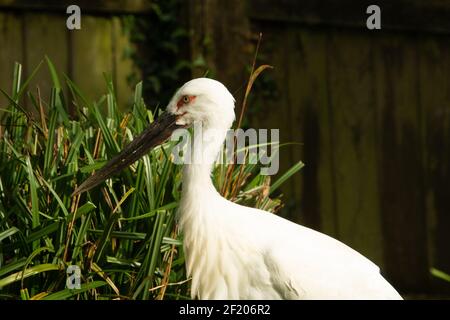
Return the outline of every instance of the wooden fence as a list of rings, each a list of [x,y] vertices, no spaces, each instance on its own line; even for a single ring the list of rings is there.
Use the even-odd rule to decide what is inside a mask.
[[[112,77],[117,93],[119,105],[126,105],[132,97],[133,88],[126,80],[134,70],[133,62],[123,54],[131,45],[129,39],[121,23],[120,15],[132,13],[144,13],[149,11],[149,4],[144,1],[75,1],[82,9],[82,22],[80,30],[69,30],[66,26],[66,20],[69,16],[65,10],[74,1],[11,1],[1,0],[0,5],[0,87],[10,92],[14,63],[18,62],[23,65],[24,75],[28,76],[44,59],[46,54],[52,61],[62,77],[63,72],[76,83],[89,98],[98,99],[102,93],[106,93],[106,83],[104,79],[104,72]],[[37,83],[46,102],[51,88],[50,74],[44,64],[28,88],[35,93]],[[0,100],[0,105],[4,106],[7,101],[2,94]]]
[[[282,7],[280,3],[265,1],[253,1],[255,12],[249,15],[254,27],[264,32],[266,41],[274,48],[266,59],[278,68],[274,72],[282,94],[279,101],[267,104],[257,122],[269,127],[282,123],[285,133],[280,136],[286,141],[301,141],[303,148],[291,148],[289,163],[301,158],[306,164],[305,170],[292,181],[289,195],[301,204],[297,212],[298,220],[338,238],[365,254],[379,264],[385,274],[404,292],[440,291],[439,282],[431,279],[429,269],[434,266],[450,272],[450,126],[450,65],[449,6],[437,1],[404,1],[403,6],[391,8],[386,1],[381,1],[383,30],[371,31],[365,27],[367,5],[356,6],[348,1],[326,1],[309,14],[301,9],[314,1],[304,1],[296,7]],[[420,24],[416,18],[427,14],[434,18],[422,23],[435,23],[442,13],[442,7],[446,8],[447,23],[437,26]],[[318,8],[327,8],[328,19],[322,20]],[[353,8],[350,16],[345,16],[345,8]],[[314,23],[307,20],[316,12]],[[402,14],[402,9],[409,10],[407,17]],[[339,13],[344,14],[343,20],[338,20]]]
[[[275,99],[258,100],[262,108],[252,114],[251,124],[256,127],[279,128],[282,142],[302,142],[302,147],[293,147],[281,153],[282,170],[302,159],[307,166],[284,189],[287,204],[292,203],[287,213],[289,218],[320,230],[343,241],[375,261],[387,277],[403,292],[449,294],[449,285],[430,276],[430,268],[435,267],[450,273],[450,3],[443,1],[377,1],[382,13],[382,29],[371,31],[366,28],[366,9],[373,1],[289,0],[276,1],[264,0],[230,1],[225,4],[218,0],[193,2],[191,13],[202,13],[191,24],[200,40],[206,35],[214,40],[210,46],[209,65],[216,66],[218,77],[235,91],[243,84],[235,75],[251,59],[245,43],[254,43],[254,35],[262,31],[263,39],[260,55],[265,62],[275,67],[270,76],[274,78],[278,93]],[[206,51],[197,41],[193,52]],[[225,14],[228,7],[233,16]],[[231,66],[222,62],[235,61]],[[224,37],[223,28],[228,31]]]

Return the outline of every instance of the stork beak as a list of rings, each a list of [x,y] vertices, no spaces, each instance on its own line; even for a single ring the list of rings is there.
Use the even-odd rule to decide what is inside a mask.
[[[177,128],[184,127],[176,124],[176,121],[180,116],[165,112],[158,117],[155,121],[123,149],[122,152],[117,155],[113,158],[103,167],[88,178],[73,192],[72,196],[85,192],[96,186],[112,176],[114,174],[119,172],[142,157],[151,149],[165,142]]]

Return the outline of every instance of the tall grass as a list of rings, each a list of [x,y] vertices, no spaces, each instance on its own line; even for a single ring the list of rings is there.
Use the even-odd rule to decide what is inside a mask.
[[[21,64],[15,66],[12,93],[0,89],[9,101],[1,119],[0,138],[0,298],[7,299],[187,299],[189,295],[189,281],[186,277],[181,235],[177,232],[175,216],[181,189],[181,167],[172,163],[169,156],[174,143],[168,142],[152,151],[141,160],[103,184],[82,195],[71,197],[75,187],[117,153],[157,116],[147,108],[142,98],[142,82],[135,87],[133,108],[127,113],[119,112],[112,80],[105,76],[105,92],[98,101],[90,101],[68,77],[60,78],[50,60],[46,59],[35,70],[29,79],[23,80]],[[267,177],[261,176],[257,165],[247,164],[233,166],[232,170],[225,164],[218,164],[213,173],[214,183],[229,199],[275,212],[281,205],[280,199],[267,197],[284,181],[301,168],[299,163],[272,185]],[[49,101],[43,101],[39,92],[28,91],[27,86],[30,80],[45,65],[49,68],[53,84]],[[67,289],[67,268],[72,264],[81,269],[81,289]],[[62,90],[64,82],[69,92]]]

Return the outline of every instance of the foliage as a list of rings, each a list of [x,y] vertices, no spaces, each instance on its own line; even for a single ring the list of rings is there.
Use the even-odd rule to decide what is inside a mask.
[[[152,151],[141,160],[100,186],[80,196],[71,196],[74,189],[94,170],[100,167],[152,121],[155,114],[147,109],[142,96],[143,84],[139,83],[135,90],[133,107],[130,113],[123,114],[118,110],[112,80],[106,75],[107,91],[98,101],[89,101],[69,78],[63,77],[69,91],[63,94],[61,81],[51,61],[46,59],[53,82],[50,101],[44,101],[26,90],[30,79],[22,81],[21,65],[16,64],[11,95],[1,90],[10,102],[3,115],[0,130],[0,298],[16,299],[185,299],[189,297],[189,281],[186,277],[181,235],[177,233],[175,214],[180,195],[180,167],[173,164],[169,155],[174,142],[168,142]],[[230,170],[226,164],[217,164],[213,173],[213,181],[219,188],[227,178],[226,196],[234,201],[274,211],[281,205],[279,199],[270,199],[269,195],[302,166],[297,165],[272,184],[268,178],[260,175],[258,166],[249,164],[237,165]],[[67,269],[71,264],[81,268],[81,289],[66,289]],[[67,111],[73,107],[78,118],[72,119]],[[31,74],[36,74],[43,63]],[[25,100],[29,108],[24,108]]]
[[[448,274],[440,270],[435,268],[431,268],[430,271],[431,274],[435,277],[445,281],[450,282],[450,274]]]

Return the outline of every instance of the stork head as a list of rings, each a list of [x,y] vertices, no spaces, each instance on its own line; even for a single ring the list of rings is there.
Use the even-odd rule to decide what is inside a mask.
[[[201,122],[204,129],[226,129],[230,128],[235,118],[234,107],[235,100],[232,95],[223,84],[215,80],[207,78],[197,78],[185,83],[175,94],[168,105],[167,110],[170,113],[178,116],[176,123],[182,126],[189,126],[196,122]]]
[[[161,115],[146,129],[130,143],[117,155],[113,158],[103,167],[88,178],[74,191],[73,195],[79,194],[94,187],[136,161],[148,152],[152,148],[166,141],[177,128],[188,127],[196,122],[200,122],[203,129],[210,129],[217,130],[226,134],[227,129],[231,127],[235,117],[234,110],[234,98],[224,85],[217,81],[205,78],[198,78],[190,81],[183,85],[175,94],[167,106],[167,111]]]

